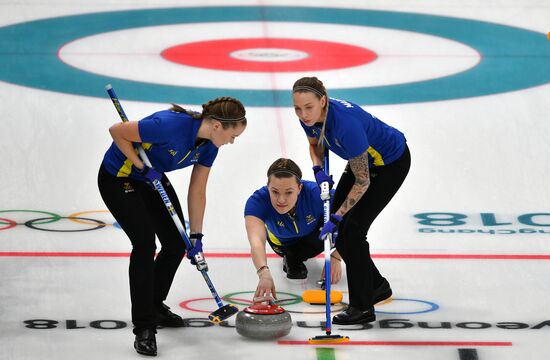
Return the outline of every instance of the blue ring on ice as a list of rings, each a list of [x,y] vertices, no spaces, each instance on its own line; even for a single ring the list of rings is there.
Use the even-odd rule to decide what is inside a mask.
[[[393,85],[329,89],[331,96],[346,99],[362,105],[386,105],[458,99],[509,92],[550,83],[550,47],[545,34],[514,27],[480,21],[422,14],[354,9],[272,6],[233,6],[229,7],[195,7],[148,9],[94,13],[44,19],[0,27],[0,80],[34,88],[93,97],[105,97],[104,86],[111,82],[123,99],[149,102],[201,104],[212,98],[230,95],[238,98],[247,106],[291,106],[290,90],[274,90],[213,88],[167,85],[113,78],[88,72],[63,63],[58,57],[58,51],[65,44],[88,36],[120,30],[165,25],[199,23],[264,21],[269,22],[295,22],[365,26],[408,31],[436,36],[462,43],[476,50],[482,57],[478,65],[465,71],[434,79]]]
[[[412,299],[398,298],[394,298],[393,297],[392,302],[411,302],[424,304],[428,305],[428,308],[423,310],[415,311],[392,311],[394,312],[386,311],[382,311],[377,309],[374,311],[378,314],[401,314],[406,315],[419,314],[426,313],[438,310],[440,306],[435,303],[424,300]]]

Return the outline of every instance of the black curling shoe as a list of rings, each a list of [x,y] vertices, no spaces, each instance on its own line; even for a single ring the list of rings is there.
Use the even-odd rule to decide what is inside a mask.
[[[367,310],[360,310],[352,306],[348,306],[348,308],[342,312],[334,316],[332,320],[333,323],[339,325],[350,325],[367,323],[372,322],[376,320],[375,312],[374,311],[374,307],[371,307]]]
[[[382,283],[374,290],[374,303],[376,304],[385,300],[386,300],[391,297],[392,293],[392,291],[389,282],[384,278]]]
[[[300,261],[296,261],[287,259],[287,256],[284,256],[283,261],[283,270],[287,275],[285,276],[289,279],[306,279],[307,277],[308,271],[304,263]]]
[[[165,327],[183,327],[184,325],[183,319],[178,315],[170,311],[170,307],[162,303],[157,307],[158,317],[158,325]]]
[[[134,346],[135,350],[140,354],[150,356],[157,356],[157,346],[156,342],[155,331],[151,329],[145,329],[138,332],[135,337]]]

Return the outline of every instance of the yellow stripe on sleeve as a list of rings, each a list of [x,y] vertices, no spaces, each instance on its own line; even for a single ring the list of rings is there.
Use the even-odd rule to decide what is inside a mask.
[[[382,166],[384,165],[384,161],[381,155],[375,149],[370,146],[369,147],[367,150],[368,153],[373,157],[375,166]]]
[[[193,150],[189,150],[187,154],[183,157],[184,158],[180,160],[177,164],[179,164],[183,162],[189,155],[192,151]]]
[[[119,170],[117,174],[117,177],[127,177],[130,175],[133,163],[133,162],[128,159],[126,159],[122,166]]]

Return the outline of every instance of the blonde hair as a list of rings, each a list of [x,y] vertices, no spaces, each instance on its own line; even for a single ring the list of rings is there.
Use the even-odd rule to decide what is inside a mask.
[[[196,119],[202,119],[211,118],[221,122],[223,129],[231,128],[235,127],[239,124],[246,125],[247,121],[245,116],[246,112],[243,104],[237,99],[230,97],[219,97],[208,102],[202,105],[203,111],[200,113],[188,110],[176,104],[172,104],[170,110],[176,112],[185,113]]]
[[[300,92],[310,92],[314,94],[320,101],[324,95],[326,99],[326,103],[323,110],[325,119],[324,119],[319,140],[318,146],[324,149],[324,144],[326,124],[326,118],[328,114],[328,110],[329,104],[327,91],[322,81],[315,77],[304,77],[299,79],[294,83],[293,88],[293,93]]]

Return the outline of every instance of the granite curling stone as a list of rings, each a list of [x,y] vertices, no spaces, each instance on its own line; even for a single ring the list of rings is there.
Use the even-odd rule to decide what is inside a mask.
[[[238,313],[236,319],[236,329],[239,334],[245,337],[260,340],[266,340],[279,338],[289,334],[292,326],[292,320],[290,314],[281,307],[275,304],[269,303],[259,303],[248,307]]]

